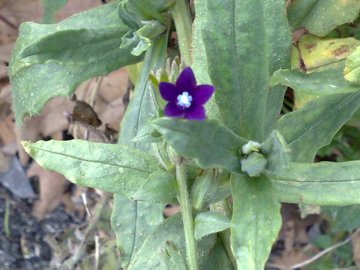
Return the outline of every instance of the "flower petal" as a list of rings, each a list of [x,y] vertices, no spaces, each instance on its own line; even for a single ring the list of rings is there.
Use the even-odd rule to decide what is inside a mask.
[[[202,106],[193,106],[185,113],[185,117],[183,118],[190,120],[196,120],[200,121],[205,119],[205,108]]]
[[[160,94],[164,100],[165,100],[169,102],[175,103],[177,102],[177,98],[182,92],[179,90],[177,88],[174,84],[166,82],[160,82],[159,84],[159,88]]]
[[[210,98],[214,92],[215,89],[214,86],[210,85],[198,85],[194,90],[192,93],[193,102],[194,102],[198,105],[202,105],[206,103]]]
[[[196,80],[193,72],[191,68],[189,67],[187,67],[181,72],[176,82],[176,87],[182,92],[192,92],[192,91],[196,86]]]
[[[175,104],[173,103],[169,103],[165,106],[164,110],[164,114],[169,117],[183,117],[185,113],[185,111]]]

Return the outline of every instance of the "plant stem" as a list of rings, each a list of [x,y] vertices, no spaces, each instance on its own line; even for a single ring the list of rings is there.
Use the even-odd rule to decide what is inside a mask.
[[[178,39],[180,50],[182,58],[186,65],[190,66],[192,61],[191,56],[192,32],[192,20],[190,10],[188,4],[185,0],[176,0],[176,3],[172,11],[172,15],[174,20]]]
[[[186,174],[186,169],[183,163],[183,159],[180,157],[176,157],[175,164],[176,162],[176,176],[178,184],[179,190],[179,199],[181,210],[183,222],[185,238],[186,245],[187,259],[189,270],[199,270],[197,259],[197,250],[196,241],[194,235],[194,229],[192,211],[192,207],[190,202],[188,189],[187,185]]]

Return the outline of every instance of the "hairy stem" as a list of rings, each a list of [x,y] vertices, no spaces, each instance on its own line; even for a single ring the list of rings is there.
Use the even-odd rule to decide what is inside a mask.
[[[176,0],[176,3],[172,11],[172,15],[174,20],[178,39],[180,50],[182,58],[186,65],[190,66],[192,61],[191,56],[192,32],[192,20],[191,16],[190,9],[186,0]]]
[[[178,184],[179,190],[179,199],[181,210],[183,222],[185,237],[186,247],[187,259],[189,270],[198,270],[199,268],[197,258],[197,250],[196,241],[194,235],[194,228],[191,203],[189,198],[189,194],[187,185],[186,174],[186,170],[185,166],[181,157],[177,157],[175,162],[176,164],[176,176]]]

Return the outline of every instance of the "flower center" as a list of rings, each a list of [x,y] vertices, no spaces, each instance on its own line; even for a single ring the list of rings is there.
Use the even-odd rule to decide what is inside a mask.
[[[184,92],[180,95],[178,95],[177,100],[178,100],[177,105],[184,108],[189,108],[191,105],[192,99],[193,101],[192,96],[190,96],[188,92]]]

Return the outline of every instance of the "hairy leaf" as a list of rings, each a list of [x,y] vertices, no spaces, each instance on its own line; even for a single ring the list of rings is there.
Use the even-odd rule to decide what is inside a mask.
[[[318,36],[324,36],[337,27],[337,26],[354,21],[357,17],[360,11],[360,2],[357,0],[298,0],[296,1],[292,1],[288,9],[288,16],[290,24],[295,28],[305,27],[309,32]]]
[[[303,108],[285,115],[278,121],[277,130],[283,135],[291,150],[290,154],[292,161],[303,162],[312,162],[318,150],[322,147],[330,143],[332,138],[345,122],[346,123],[360,106],[360,91],[352,93],[324,96],[307,103]]]
[[[225,270],[234,270],[234,266],[232,264],[223,244],[222,243],[221,239],[218,237],[215,245],[208,257],[208,259],[204,268],[202,269],[211,270],[220,270],[218,269]]]
[[[281,96],[277,92],[271,97],[275,100],[269,100],[269,110],[267,109],[268,95],[268,80],[274,68],[278,69],[285,63],[283,58],[286,54],[283,48],[289,45],[289,33],[284,15],[284,1],[236,0],[217,1],[205,0],[201,6],[206,17],[201,24],[208,65],[209,75],[216,89],[215,97],[222,120],[226,126],[245,138],[259,141],[263,140],[265,125],[265,118],[268,117],[270,122],[275,120],[273,116],[277,117]],[[222,23],[215,23],[218,18],[222,18]],[[272,31],[273,27],[282,30]]]
[[[157,144],[152,145],[134,142],[133,140],[148,121],[152,117],[158,113],[150,92],[148,77],[152,69],[155,69],[162,65],[165,60],[167,36],[164,35],[156,40],[146,53],[140,74],[134,90],[134,94],[131,100],[121,123],[121,127],[119,137],[119,143],[130,145],[137,149],[154,155],[158,155]],[[115,193],[114,200],[119,206],[128,210],[120,216],[114,211],[112,215],[112,226],[120,226],[119,230],[115,230],[117,241],[117,246],[122,252],[122,267],[127,268],[134,257],[142,246],[145,239],[151,236],[154,231],[163,220],[163,214],[164,204],[153,203],[129,200]],[[129,227],[128,231],[120,230],[124,227]],[[141,195],[152,195],[145,192]],[[172,192],[176,192],[175,188]]]
[[[194,2],[195,10],[195,18],[193,23],[192,50],[192,68],[196,76],[197,84],[212,84],[211,80],[208,73],[208,63],[205,48],[202,29],[207,17],[206,13],[207,9],[204,6],[206,0],[198,0]],[[213,94],[211,98],[205,105],[206,109],[207,116],[209,119],[213,119],[220,120],[219,110],[215,102],[215,97]]]
[[[10,62],[9,72],[12,85],[13,105],[17,124],[21,123],[23,116],[38,114],[48,100],[56,96],[66,96],[71,94],[80,83],[92,77],[105,75],[114,70],[126,65],[140,61],[142,57],[136,57],[131,55],[132,46],[120,48],[121,38],[129,29],[118,19],[115,3],[110,3],[89,11],[83,12],[73,16],[57,24],[47,25],[32,23],[21,24],[19,37],[16,43]]]
[[[24,143],[25,150],[44,168],[59,172],[72,182],[77,184],[100,189],[109,192],[123,194],[130,198],[135,197],[138,199],[162,202],[170,202],[175,196],[175,192],[174,187],[176,186],[174,177],[160,168],[156,158],[125,145],[117,145],[97,143],[79,140],[74,140],[70,141],[39,141],[35,143]]]
[[[266,32],[269,39],[268,45],[269,45],[268,53],[269,61],[269,74],[270,76],[277,70],[281,68],[290,68],[291,44],[291,33],[285,11],[284,2],[280,1],[264,1],[265,8],[267,16],[265,15]],[[286,87],[278,85],[280,86],[269,87],[266,109],[265,118],[265,124],[264,139],[275,129],[277,120],[279,119],[280,114],[283,104],[283,100],[286,89]]]
[[[170,243],[172,242],[167,242],[166,244],[165,251],[162,251],[166,254],[162,254],[162,258],[161,265],[162,266],[164,270],[166,269],[179,270],[187,270],[185,258],[182,255],[179,250],[175,249],[177,248]]]
[[[127,0],[121,2],[118,8],[119,16],[123,23],[128,26],[131,30],[123,37],[121,47],[125,47],[129,44],[136,44],[131,53],[134,55],[140,55],[149,48],[158,36],[167,31],[168,25],[170,25],[170,21],[169,16],[166,16],[166,11],[176,2],[173,0]]]
[[[281,226],[280,204],[274,194],[273,188],[270,180],[263,176],[258,178],[248,178],[247,176],[233,175],[231,179],[231,190],[233,201],[233,214],[230,227],[231,231],[231,247],[237,262],[237,269],[258,270],[263,269],[270,253],[272,245],[276,239]]]
[[[196,178],[192,186],[191,193],[191,200],[193,208],[199,211],[206,207],[210,204],[218,202],[224,199],[230,195],[229,175],[226,171],[220,173],[216,170],[207,170],[204,174],[197,177]]]
[[[336,65],[332,65],[328,68],[321,71],[315,72],[309,74],[296,70],[279,70],[275,72],[270,82],[275,85],[280,84],[290,87],[298,93],[316,96],[319,96],[335,94],[341,94],[355,92],[360,90],[360,86],[356,86],[352,85],[344,79],[343,75],[344,63],[341,63]]]
[[[134,258],[129,266],[128,270],[142,270],[146,269],[151,270],[156,270],[160,269],[167,270],[164,266],[163,261],[164,261],[163,257],[167,256],[166,251],[169,244],[178,251],[183,258],[186,258],[185,241],[181,216],[178,214],[167,219],[157,227],[155,231],[145,240],[143,245]],[[207,259],[207,255],[214,245],[216,240],[216,236],[210,236],[198,241],[198,254],[200,265],[204,264]]]
[[[360,189],[360,161],[351,161],[347,162],[323,162],[311,164],[303,163],[291,163],[288,167],[276,172],[268,172],[268,176],[271,177],[273,185],[277,192],[279,198],[281,202],[301,203],[319,205],[345,205],[349,204],[360,203],[359,191]]]
[[[195,231],[195,238],[198,240],[205,236],[215,233],[220,232],[229,228],[230,226],[230,221],[226,216],[219,212],[211,211],[207,211],[199,214],[195,217],[195,223],[194,221]]]
[[[117,237],[117,249],[119,250],[120,258],[120,262],[123,268],[127,268],[128,265],[131,259],[141,247],[146,237],[152,234],[158,224],[159,224],[164,220],[162,211],[163,209],[163,204],[157,204],[145,202],[137,202],[131,201],[127,198],[118,194],[114,194],[113,211],[111,217],[111,225]]]
[[[224,168],[237,173],[241,172],[240,162],[238,156],[241,147],[248,141],[236,135],[230,130],[225,127],[220,126],[218,122],[214,120],[204,121],[190,121],[166,118],[161,118],[152,122],[156,130],[161,133],[165,140],[172,147],[181,155],[194,159],[201,168]]]

